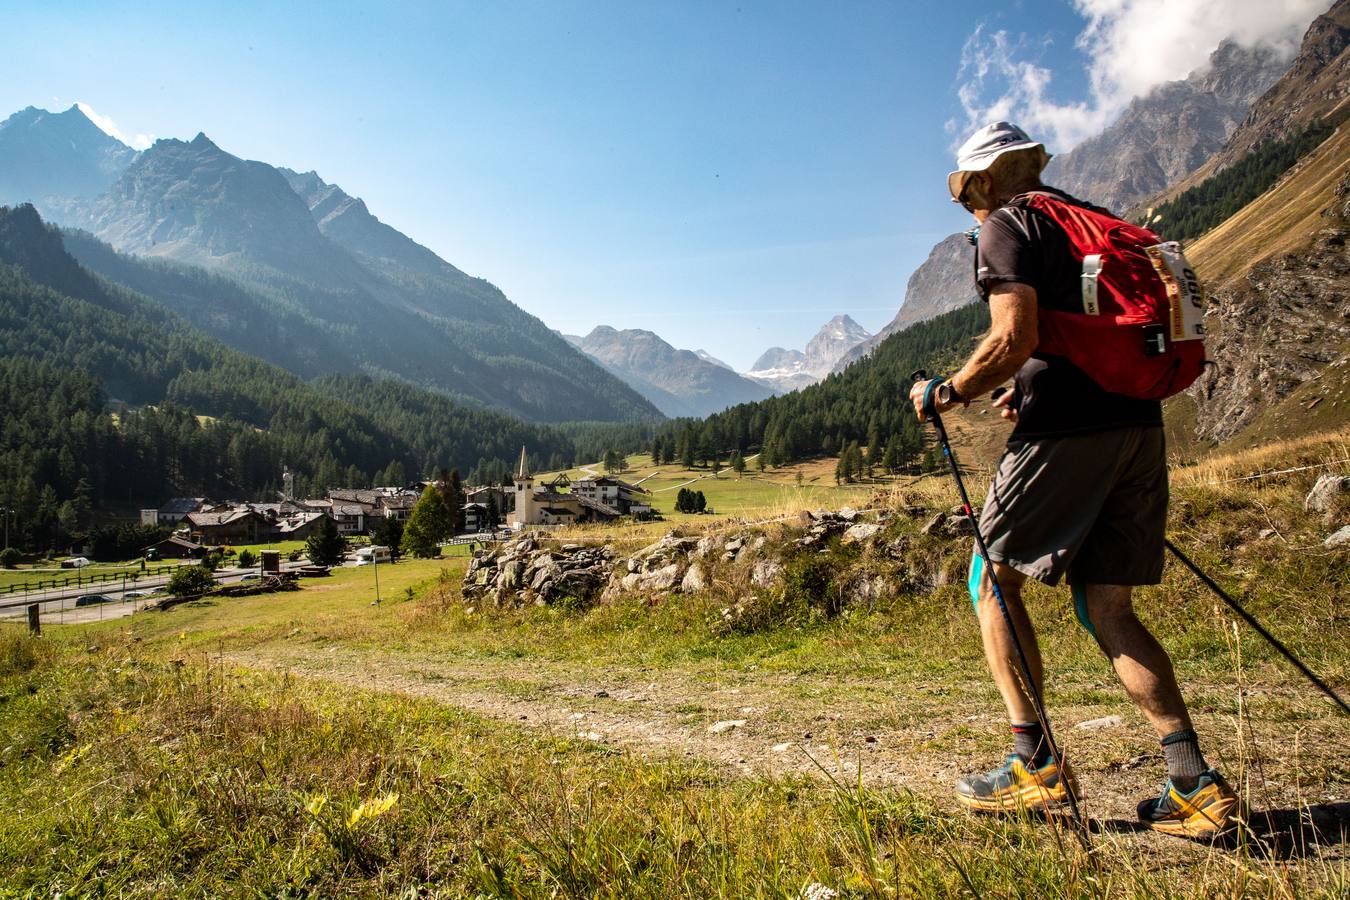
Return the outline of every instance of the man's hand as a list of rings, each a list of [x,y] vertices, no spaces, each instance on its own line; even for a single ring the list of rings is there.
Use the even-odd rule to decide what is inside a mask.
[[[957,405],[969,406],[969,400],[956,400],[944,403],[940,399],[938,388],[946,379],[928,379],[930,380],[916,382],[911,389],[910,398],[915,408],[918,419],[922,422],[928,421],[924,407],[924,397],[931,385],[932,394],[930,398],[930,404],[939,414]]]
[[[911,389],[910,398],[913,404],[918,418],[920,422],[928,421],[924,409],[924,395],[931,381],[919,381],[914,383]]]
[[[1018,422],[1018,411],[1011,406],[1015,393],[1013,390],[1003,390],[993,401],[993,406],[1000,410],[1001,417],[1014,423]]]

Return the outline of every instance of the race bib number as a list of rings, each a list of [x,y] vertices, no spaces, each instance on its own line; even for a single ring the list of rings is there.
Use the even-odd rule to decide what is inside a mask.
[[[1204,297],[1199,281],[1177,242],[1171,241],[1144,248],[1166,289],[1169,301],[1168,329],[1170,341],[1198,340],[1204,337],[1203,317],[1204,313]]]

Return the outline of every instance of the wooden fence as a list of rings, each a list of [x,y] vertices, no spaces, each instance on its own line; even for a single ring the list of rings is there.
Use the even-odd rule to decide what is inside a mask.
[[[134,572],[112,572],[108,571],[84,574],[78,569],[73,575],[41,579],[35,582],[24,582],[0,586],[0,594],[8,594],[90,585],[126,581],[133,587],[138,579],[154,577],[175,571],[178,565],[168,565]]]

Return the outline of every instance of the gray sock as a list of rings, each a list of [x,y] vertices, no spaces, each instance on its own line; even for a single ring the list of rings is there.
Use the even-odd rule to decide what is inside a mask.
[[[1044,765],[1051,757],[1050,747],[1045,738],[1044,731],[1038,722],[1031,723],[1013,723],[1012,728],[1014,739],[1014,750],[1022,759],[1026,763],[1031,764],[1038,768]]]
[[[1186,729],[1169,734],[1161,739],[1168,775],[1177,789],[1183,793],[1194,790],[1199,778],[1209,767],[1200,750],[1197,736],[1194,730]]]

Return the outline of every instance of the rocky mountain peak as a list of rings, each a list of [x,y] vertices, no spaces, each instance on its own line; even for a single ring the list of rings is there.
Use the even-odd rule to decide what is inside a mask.
[[[31,105],[0,122],[0,203],[14,204],[26,201],[34,202],[44,212],[73,198],[91,197],[103,192],[137,155],[132,149],[99,129],[77,105],[57,114]]]
[[[1246,116],[1253,102],[1280,78],[1289,65],[1289,57],[1267,46],[1245,47],[1229,41],[1216,48],[1206,65],[1182,80],[1165,83],[1134,99],[1120,117],[1100,134],[1053,158],[1044,175],[1046,182],[1082,198],[1122,213],[1136,204],[1167,189],[1207,162],[1226,142]]]
[[[353,275],[350,266],[323,240],[306,207],[277,170],[264,163],[239,159],[200,133],[189,142],[162,139],[140,155],[104,195],[86,205],[77,221],[123,252],[162,256],[199,264],[215,265],[225,258],[239,256],[257,263],[297,272],[325,283]]]
[[[963,233],[951,234],[935,246],[928,257],[910,276],[902,302],[895,318],[875,335],[855,346],[836,361],[833,371],[841,371],[849,365],[868,355],[887,337],[914,324],[937,316],[978,300],[974,282],[973,263],[974,250]]]
[[[774,347],[764,352],[745,375],[782,392],[798,389],[819,381],[829,374],[839,360],[859,345],[872,338],[870,333],[846,314],[840,314],[825,323],[807,344],[804,351]]]

